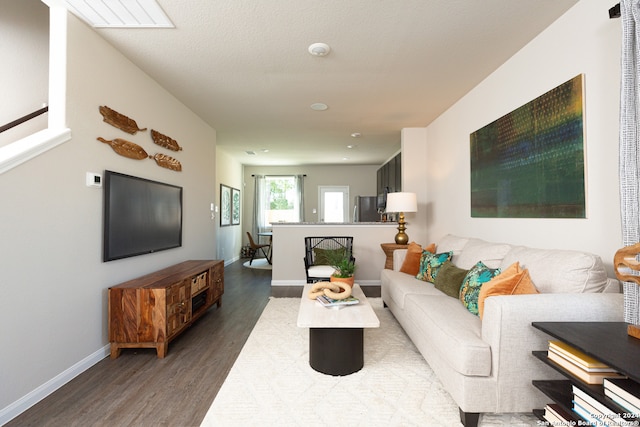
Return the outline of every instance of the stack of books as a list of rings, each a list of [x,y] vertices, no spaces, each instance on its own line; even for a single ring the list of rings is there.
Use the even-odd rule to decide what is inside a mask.
[[[589,395],[576,386],[572,386],[574,395],[573,400],[573,410],[589,423],[598,426],[603,426],[607,427],[614,426],[628,426],[635,425],[632,420],[625,418],[625,415],[612,410]]]
[[[604,378],[623,378],[624,376],[618,373],[612,368],[561,341],[549,341],[548,358],[581,380],[588,384],[603,384]]]
[[[321,295],[316,298],[319,303],[326,307],[342,307],[350,305],[354,305],[359,303],[359,300],[355,297],[351,296],[347,298],[339,300],[330,298],[329,296]]]
[[[633,418],[640,418],[640,391],[640,384],[630,379],[604,379],[604,391],[605,395],[614,401],[619,406],[625,409],[624,417],[628,419]]]
[[[566,412],[557,404],[547,404],[544,409],[544,417],[547,422],[552,426],[569,426],[576,425],[576,419],[572,416]]]

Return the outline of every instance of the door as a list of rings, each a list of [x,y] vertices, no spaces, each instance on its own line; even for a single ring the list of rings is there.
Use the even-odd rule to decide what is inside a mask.
[[[349,186],[319,186],[319,222],[340,223],[349,222]]]

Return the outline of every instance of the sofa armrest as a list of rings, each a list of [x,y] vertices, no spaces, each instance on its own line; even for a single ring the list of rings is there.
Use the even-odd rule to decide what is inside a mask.
[[[396,271],[400,271],[401,268],[403,264],[408,250],[406,249],[397,249],[393,251],[393,270]]]
[[[500,296],[486,298],[482,326],[482,339],[491,346],[492,360],[492,376],[496,377],[497,385],[498,407],[505,412],[509,409],[523,406],[518,396],[531,395],[523,391],[530,390],[532,379],[549,379],[560,378],[559,374],[533,356],[531,352],[535,350],[546,350],[551,337],[530,325],[534,321],[624,321],[623,294],[609,293],[573,293],[571,294],[547,294]]]

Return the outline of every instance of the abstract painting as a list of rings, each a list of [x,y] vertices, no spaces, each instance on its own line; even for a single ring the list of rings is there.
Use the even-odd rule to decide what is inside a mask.
[[[585,218],[585,169],[583,97],[584,80],[583,75],[579,75],[471,134],[470,139],[471,186],[471,217],[508,218]]]

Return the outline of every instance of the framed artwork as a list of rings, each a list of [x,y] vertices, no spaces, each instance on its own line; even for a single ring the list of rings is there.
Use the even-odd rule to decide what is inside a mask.
[[[480,129],[470,135],[471,196],[471,217],[500,218],[586,218],[584,127],[584,75],[579,75]]]
[[[240,190],[233,188],[231,190],[231,225],[240,225],[240,210],[241,206],[240,197]]]
[[[231,192],[231,188],[221,183],[220,188],[220,226],[231,226],[231,213],[232,205]]]

